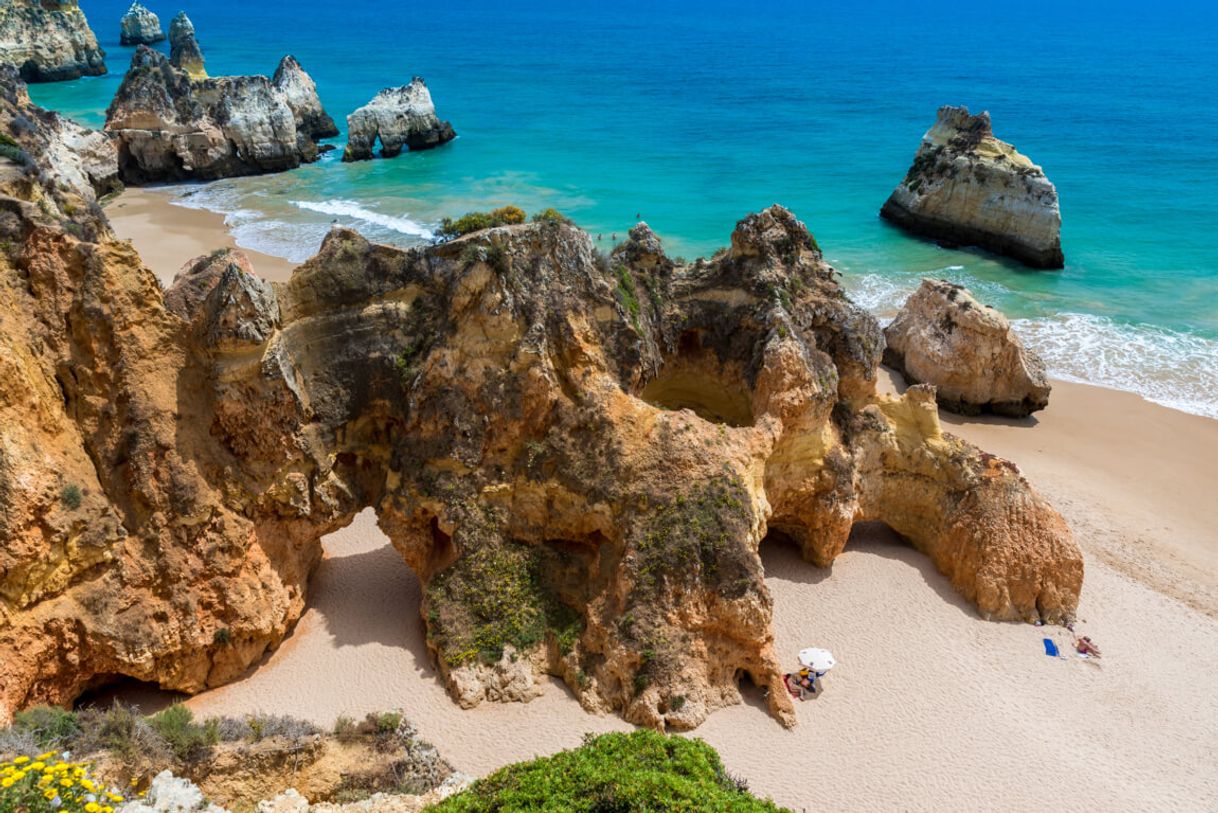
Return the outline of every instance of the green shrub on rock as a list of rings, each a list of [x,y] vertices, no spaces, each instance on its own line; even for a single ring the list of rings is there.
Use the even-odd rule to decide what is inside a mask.
[[[470,813],[492,810],[508,813],[528,811],[558,811],[580,813],[694,811],[744,813],[776,813],[783,810],[767,800],[760,800],[748,793],[744,783],[729,776],[715,750],[701,740],[664,735],[651,731],[639,731],[628,734],[616,733],[586,738],[583,746],[548,757],[508,766],[475,783],[468,789],[429,809],[435,813]]]
[[[437,233],[443,238],[451,239],[469,234],[478,231],[500,226],[523,224],[526,220],[526,213],[517,206],[506,206],[487,212],[470,212],[456,219],[448,218],[443,218]]]

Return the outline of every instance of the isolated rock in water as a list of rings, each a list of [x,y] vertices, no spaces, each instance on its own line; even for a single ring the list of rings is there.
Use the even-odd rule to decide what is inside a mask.
[[[294,113],[298,132],[304,134],[315,141],[336,136],[340,133],[333,119],[326,113],[321,104],[314,81],[303,69],[293,56],[287,54],[280,62],[273,77],[272,82]]]
[[[170,47],[170,64],[187,72],[193,80],[207,77],[203,54],[196,38],[194,26],[183,10],[171,20],[169,35]]]
[[[758,550],[767,533],[783,533],[814,566],[831,565],[857,521],[884,521],[931,559],[963,596],[989,618],[1061,621],[1073,617],[1083,577],[1083,560],[1062,519],[1009,464],[941,431],[931,388],[915,387],[898,399],[875,390],[883,338],[875,319],[849,301],[803,223],[777,205],[738,222],[727,251],[679,266],[641,225],[606,263],[587,234],[561,221],[492,228],[440,245],[403,249],[373,244],[341,228],[285,284],[267,285],[231,261],[198,270],[191,292],[167,298],[128,242],[82,242],[24,198],[14,181],[0,224],[22,263],[0,260],[0,539],[0,719],[30,704],[67,702],[100,682],[126,676],[190,693],[231,681],[281,641],[304,610],[309,574],[321,558],[321,539],[368,508],[423,586],[422,615],[443,682],[463,704],[529,698],[545,673],[561,677],[584,706],[653,727],[693,728],[715,709],[738,702],[741,675],[766,688],[769,711],[788,724],[795,721],[770,628],[773,608]]]
[[[1004,314],[978,302],[966,288],[944,281],[924,280],[884,332],[887,345],[883,362],[899,371],[910,384],[925,383],[936,386],[938,403],[947,410],[969,415],[985,412],[1021,417],[1046,407],[1051,389],[1042,359],[1022,345]]]
[[[380,140],[382,157],[390,158],[399,155],[404,147],[413,150],[430,149],[452,140],[456,135],[450,123],[438,119],[429,90],[421,77],[414,77],[409,85],[381,90],[371,101],[348,116],[348,143],[343,157],[344,161],[366,160],[373,157],[376,141]]]
[[[0,0],[0,65],[9,65],[18,69],[22,78],[28,82],[62,81],[106,73],[105,55],[76,0]]]
[[[966,108],[946,106],[939,109],[937,123],[926,133],[907,176],[884,204],[880,215],[911,232],[953,245],[976,245],[1036,268],[1062,268],[1064,261],[1060,240],[1061,217],[1056,189],[1041,169],[1007,143],[994,138],[988,112],[972,116]]]
[[[141,45],[107,113],[106,129],[118,141],[120,171],[125,182],[136,184],[193,179],[208,179],[282,171],[316,160],[320,152],[316,140],[324,130],[325,116],[310,79],[294,61],[280,71],[281,84],[262,76],[217,77],[195,80],[160,54]]]
[[[34,105],[29,98],[27,87],[14,67],[0,64],[0,156],[0,167],[5,160],[22,172],[37,173],[44,189],[40,201],[58,217],[83,223],[91,217],[87,211],[99,198],[121,188],[116,147],[105,133],[85,128],[68,119]],[[92,219],[90,224],[105,228],[104,220]]]
[[[166,38],[161,28],[159,17],[150,10],[135,0],[120,21],[120,43],[125,46],[144,45],[150,45],[162,41]]]

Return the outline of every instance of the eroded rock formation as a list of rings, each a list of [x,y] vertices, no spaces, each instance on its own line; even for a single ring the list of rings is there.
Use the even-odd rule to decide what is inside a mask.
[[[184,11],[180,11],[171,21],[169,33],[170,51],[170,64],[184,71],[193,79],[203,79],[207,77],[203,52],[198,43],[193,24]]]
[[[333,131],[333,124],[322,108],[312,81],[295,60],[287,56],[281,63],[273,81],[262,75],[197,79],[171,64],[163,55],[141,45],[107,113],[106,129],[117,139],[122,180],[134,184],[191,179],[209,179],[287,170],[318,159],[318,139]]]
[[[314,82],[292,55],[286,55],[280,62],[271,81],[294,113],[298,132],[303,133],[315,141],[336,136],[340,133],[334,121],[323,108]]]
[[[873,318],[849,302],[805,227],[779,206],[743,219],[716,258],[677,266],[642,224],[610,258],[598,255],[588,235],[564,223],[538,223],[490,229],[441,245],[404,250],[373,244],[341,228],[283,285],[261,281],[229,253],[189,269],[165,296],[128,243],[79,239],[4,185],[5,249],[0,270],[0,505],[0,719],[33,702],[67,702],[88,687],[125,675],[191,693],[232,679],[281,640],[304,608],[308,574],[320,559],[320,538],[371,505],[395,547],[425,585],[422,613],[443,679],[461,704],[529,697],[541,673],[559,675],[588,709],[613,710],[642,725],[691,728],[717,707],[738,702],[741,674],[768,688],[771,713],[794,722],[770,630],[772,607],[757,549],[768,532],[784,533],[815,566],[831,565],[857,520],[884,520],[930,558],[988,618],[1060,621],[1074,614],[1084,567],[1063,521],[1010,465],[942,432],[928,387],[892,399],[874,393],[883,336]]]
[[[976,245],[1036,268],[1061,268],[1064,262],[1060,239],[1061,218],[1056,189],[1041,169],[1009,144],[994,138],[988,112],[973,116],[963,107],[941,106],[935,125],[927,132],[907,174],[881,209],[881,215],[911,232],[952,245]]]
[[[990,412],[1019,418],[1046,407],[1051,389],[1041,358],[1023,346],[1004,314],[977,301],[966,288],[941,280],[924,280],[884,332],[887,346],[882,361],[900,372],[909,383],[927,383],[935,386],[939,405],[951,411],[966,414]]]
[[[166,37],[161,27],[159,17],[136,0],[132,4],[120,21],[120,43],[125,46],[148,45],[163,41]]]
[[[106,74],[105,55],[76,0],[0,0],[0,64],[12,66],[18,69],[22,78],[28,82],[43,82],[69,80],[88,75]]]
[[[343,158],[344,162],[373,159],[376,144],[379,138],[382,157],[389,158],[399,155],[403,149],[418,150],[433,148],[454,139],[456,135],[450,123],[439,119],[429,91],[423,79],[416,76],[408,85],[381,90],[371,101],[348,116],[348,141]]]
[[[119,189],[117,150],[105,133],[85,128],[68,119],[33,105],[17,68],[0,64],[0,151],[3,156],[0,173],[20,189],[23,197],[74,230],[105,228],[105,222],[96,209],[97,199]]]

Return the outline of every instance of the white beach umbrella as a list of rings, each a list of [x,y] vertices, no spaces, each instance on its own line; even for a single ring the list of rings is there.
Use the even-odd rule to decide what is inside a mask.
[[[818,672],[827,672],[834,666],[836,662],[833,656],[829,651],[819,648],[807,648],[800,651],[799,656],[799,660],[802,665]]]

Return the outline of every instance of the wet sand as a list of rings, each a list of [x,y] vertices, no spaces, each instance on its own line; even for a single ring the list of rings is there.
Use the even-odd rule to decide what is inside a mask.
[[[225,226],[224,216],[213,212],[176,206],[170,203],[172,193],[154,188],[128,188],[105,206],[105,211],[116,234],[122,239],[131,240],[145,263],[166,287],[172,283],[174,277],[188,261],[218,249],[236,247],[236,242]],[[248,249],[242,249],[249,257],[256,273],[268,280],[286,281],[296,266],[288,260]]]

